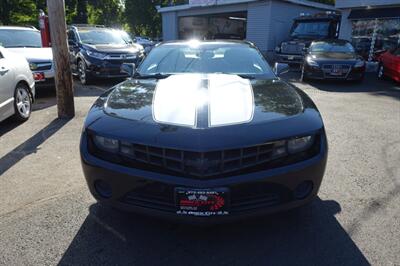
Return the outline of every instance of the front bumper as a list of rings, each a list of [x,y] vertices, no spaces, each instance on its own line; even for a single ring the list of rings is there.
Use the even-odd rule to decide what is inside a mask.
[[[356,68],[352,68],[347,72],[337,76],[333,75],[319,67],[315,67],[305,64],[304,67],[304,76],[309,79],[326,80],[360,80],[364,78],[365,72],[365,67]]]
[[[86,134],[83,132],[80,148],[83,171],[91,194],[99,201],[125,211],[132,211],[162,218],[192,223],[214,223],[230,221],[289,209],[301,206],[311,201],[318,193],[324,173],[327,160],[327,143],[325,135],[321,138],[320,151],[317,155],[307,160],[287,166],[268,170],[235,176],[206,180],[201,180],[179,177],[126,167],[102,160],[89,153]],[[176,187],[212,189],[213,188],[229,188],[231,195],[231,211],[229,215],[225,216],[199,217],[177,215],[174,198],[174,191]],[[300,199],[295,199],[294,192],[297,186],[305,181],[312,182],[313,186],[307,197]],[[96,191],[95,182],[100,180],[107,183],[111,187],[112,193],[109,198],[104,198]]]
[[[125,73],[121,73],[121,65],[124,63],[133,63],[137,66],[144,57],[137,57],[136,59],[114,60],[102,60],[89,57],[85,57],[85,61],[87,65],[87,70],[89,74],[93,77],[98,78],[125,78],[129,76]]]
[[[53,68],[49,70],[45,70],[41,71],[41,70],[36,71],[32,71],[33,74],[37,73],[44,77],[38,80],[35,80],[35,84],[36,88],[53,87],[55,86],[55,78],[54,80],[55,74],[54,70]]]

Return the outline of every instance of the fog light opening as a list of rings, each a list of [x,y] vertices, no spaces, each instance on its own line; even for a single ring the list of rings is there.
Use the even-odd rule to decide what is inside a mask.
[[[104,181],[102,180],[96,180],[94,184],[95,189],[98,194],[99,195],[104,198],[111,198],[112,194],[112,190],[110,185]]]
[[[299,200],[304,199],[310,195],[313,190],[313,183],[310,181],[304,181],[297,186],[294,191],[294,197]]]

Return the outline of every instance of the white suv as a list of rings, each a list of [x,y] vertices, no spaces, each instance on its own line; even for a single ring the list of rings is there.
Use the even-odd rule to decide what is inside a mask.
[[[42,43],[40,33],[37,29],[28,27],[0,26],[0,46],[3,46],[11,51],[24,56],[29,63],[30,68],[33,73],[36,84],[36,88],[47,86],[54,86],[54,71],[52,49],[47,47],[42,47]]]
[[[9,51],[0,46],[0,122],[5,119],[13,115],[17,120],[22,122],[27,120],[30,116],[35,93],[35,82],[27,60],[22,56]]]

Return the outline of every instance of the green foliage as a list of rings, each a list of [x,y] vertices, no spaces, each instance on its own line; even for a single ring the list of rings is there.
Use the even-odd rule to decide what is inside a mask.
[[[161,15],[157,11],[156,6],[164,6],[168,5],[181,4],[187,2],[184,0],[125,0],[125,10],[124,15],[125,21],[132,32],[137,35],[142,35],[154,37],[157,37],[161,35]]]
[[[115,26],[121,24],[121,17],[123,9],[121,0],[65,0],[65,7],[67,24],[78,23],[88,23],[110,25]],[[46,0],[0,0],[0,24],[9,25],[29,25],[38,26],[38,15],[40,9],[46,10]]]

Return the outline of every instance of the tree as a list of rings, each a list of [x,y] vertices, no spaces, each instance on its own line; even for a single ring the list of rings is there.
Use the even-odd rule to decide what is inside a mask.
[[[126,22],[131,30],[138,35],[145,35],[154,37],[158,37],[161,33],[161,16],[157,11],[156,6],[161,5],[171,5],[184,3],[187,1],[181,0],[125,0],[125,10],[124,15]]]

